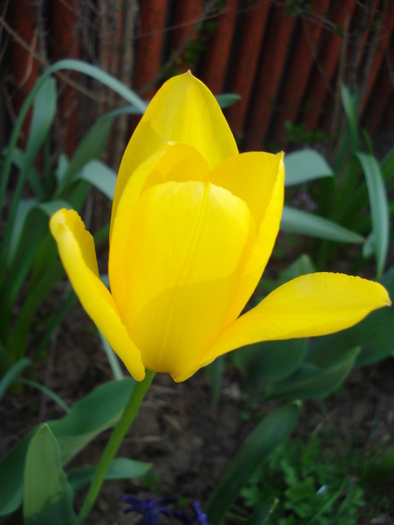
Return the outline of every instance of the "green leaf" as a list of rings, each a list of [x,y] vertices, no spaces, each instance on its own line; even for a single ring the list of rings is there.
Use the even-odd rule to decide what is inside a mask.
[[[359,98],[357,92],[351,92],[345,84],[341,84],[340,90],[342,103],[348,123],[350,136],[351,147],[353,152],[357,152],[360,148],[360,145],[358,129],[358,122],[357,115]]]
[[[107,197],[112,201],[114,196],[117,174],[102,162],[98,160],[91,160],[79,171],[77,178],[85,180],[98,189]]]
[[[304,363],[296,370],[292,376],[267,386],[267,395],[266,399],[285,400],[287,401],[312,399],[326,395],[339,386],[353,368],[356,358],[360,351],[360,347],[356,347],[342,355],[338,363],[328,368],[324,369],[310,363]]]
[[[299,412],[299,404],[292,404],[280,408],[271,413],[258,425],[241,446],[227,468],[218,485],[211,496],[205,507],[211,525],[219,525],[228,510],[245,484],[264,461],[289,435],[296,423]]]
[[[287,282],[302,275],[316,272],[316,269],[312,261],[308,255],[302,254],[299,258],[281,273],[279,278],[276,283],[276,288]]]
[[[102,432],[114,426],[118,420],[131,394],[132,389],[134,388],[135,382],[131,377],[120,381],[112,381],[107,383],[96,389],[88,395],[73,405],[71,411],[63,418],[49,423],[51,429],[58,440],[61,449],[62,459],[62,464],[66,464],[89,443]]]
[[[100,330],[98,331],[103,347],[103,348],[109,363],[114,377],[117,380],[124,380],[124,374],[118,358],[110,345],[103,335]]]
[[[48,78],[37,95],[34,105],[33,115],[26,148],[24,156],[24,163],[23,170],[30,170],[32,163],[44,141],[48,135],[56,113],[57,96],[56,87],[56,80],[52,78]],[[45,190],[40,185],[39,179],[33,176],[33,184],[37,193],[40,198],[44,198]]]
[[[362,243],[364,240],[362,236],[329,220],[322,217],[286,206],[284,206],[281,221],[281,229],[284,231],[306,235],[338,242],[351,243]]]
[[[68,406],[61,397],[60,397],[53,391],[47,387],[41,384],[36,381],[23,378],[17,381],[21,383],[36,389],[40,391],[46,395],[61,407],[66,413],[70,413],[70,409]]]
[[[79,171],[90,161],[101,157],[105,148],[110,130],[115,118],[114,116],[104,115],[91,127],[84,137],[73,156],[69,164],[67,171],[63,175],[61,182],[56,193],[56,198],[64,197],[64,193],[67,187],[74,182]]]
[[[23,499],[23,481],[25,462],[28,446],[37,429],[36,427],[16,445],[13,450],[0,460],[0,517],[9,515],[16,511],[21,506]]]
[[[371,211],[372,225],[372,229],[374,237],[375,254],[377,262],[377,275],[381,276],[383,272],[387,257],[389,243],[390,229],[390,218],[388,206],[388,201],[384,183],[379,164],[373,155],[362,153],[355,153],[359,160],[366,179],[369,197]]]
[[[226,369],[225,356],[223,355],[217,358],[209,365],[204,368],[205,374],[211,388],[212,392],[212,406],[215,406],[218,400],[221,390],[223,379],[224,373]]]
[[[20,242],[29,212],[37,205],[38,201],[36,198],[31,198],[27,199],[22,199],[19,201],[14,221],[11,235],[10,248],[8,253],[7,264],[9,266],[13,265],[14,258]]]
[[[307,339],[291,339],[293,340],[263,342],[241,348],[233,352],[233,359],[234,363],[240,370],[248,387],[252,388],[258,385],[262,380],[275,381],[286,377],[296,370],[302,361],[306,351]]]
[[[279,502],[279,499],[272,497],[256,506],[251,516],[247,520],[245,525],[263,525],[264,523],[268,523],[267,518],[273,513]]]
[[[48,423],[49,427],[58,441],[61,451],[62,465],[64,465],[74,457],[88,444],[101,433],[115,425],[119,418],[130,396],[135,384],[134,379],[128,378],[121,381],[114,381],[106,383],[96,389],[79,401],[75,403],[68,414],[62,418]],[[23,474],[27,448],[37,429],[34,429],[6,456],[0,460],[0,516],[8,515],[18,509],[22,501]]]
[[[31,365],[31,359],[23,358],[14,363],[10,369],[3,376],[0,381],[0,403],[5,393],[12,384],[16,381],[18,377],[27,367]]]
[[[356,360],[356,366],[364,366],[381,360],[389,356],[394,354],[394,308],[382,308],[373,312],[365,319],[353,327],[343,331],[323,337],[319,337],[312,340],[308,352],[307,360],[321,366],[326,366],[330,361],[331,357],[334,359],[345,353],[348,349],[357,346],[361,346],[361,351]],[[394,269],[390,269],[379,281],[388,291],[391,297],[394,298]]]
[[[240,95],[233,93],[229,93],[227,94],[222,94],[216,95],[216,99],[221,109],[225,109],[230,107],[232,106],[241,99]]]
[[[323,156],[318,152],[312,149],[305,149],[293,153],[287,154],[284,159],[285,167],[285,186],[287,187],[317,179],[325,177],[333,177],[333,171]]]
[[[126,458],[115,458],[111,463],[106,473],[105,478],[106,481],[113,480],[130,479],[143,476],[151,469],[152,465],[149,463],[133,460]],[[79,490],[89,484],[93,477],[96,467],[97,466],[89,466],[70,470],[68,473],[68,480],[74,490]]]
[[[23,490],[24,494],[23,507],[25,525],[73,525],[76,517],[73,510],[73,491],[61,466],[59,445],[47,424],[43,424],[38,430],[30,442],[27,452],[24,476],[24,485]]]
[[[381,172],[383,177],[386,182],[392,177],[394,176],[394,147],[389,151],[381,162],[380,164]]]

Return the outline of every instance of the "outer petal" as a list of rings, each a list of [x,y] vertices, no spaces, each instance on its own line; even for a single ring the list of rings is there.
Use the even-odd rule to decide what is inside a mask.
[[[206,162],[196,149],[190,146],[182,144],[171,145],[167,144],[139,166],[127,183],[122,194],[117,210],[111,221],[112,233],[110,240],[109,267],[109,276],[112,294],[116,299],[116,303],[121,316],[125,306],[127,277],[129,272],[126,259],[127,244],[125,240],[129,234],[130,222],[134,208],[141,194],[154,185],[169,181],[181,182],[186,179],[197,181],[205,179],[208,172],[208,166]]]
[[[196,365],[223,329],[223,321],[243,267],[245,251],[254,240],[254,225],[247,204],[226,190],[205,182],[189,182],[182,183],[170,182],[155,186],[141,196],[131,218],[129,234],[123,241],[127,247],[126,262],[128,273],[126,288],[126,306],[122,314],[123,321],[141,351],[144,364],[150,369],[160,372],[167,372],[175,376]]]
[[[384,287],[377,283],[360,278],[341,274],[323,273],[317,273],[299,277],[283,285],[271,293],[257,306],[242,316],[221,335],[211,348],[201,363],[202,367],[220,355],[240,347],[262,341],[320,336],[348,328],[359,322],[372,311],[384,306],[389,306],[391,302],[387,292]]]
[[[102,332],[112,347],[125,364],[131,374],[136,380],[141,381],[145,376],[145,369],[141,359],[141,354],[129,336],[127,331],[119,316],[117,308],[112,296],[104,284],[100,281],[99,276],[93,238],[85,229],[82,221],[75,211],[62,209],[55,213],[50,220],[50,230],[57,243],[60,257],[74,290],[78,296],[83,307]]]
[[[215,98],[205,85],[189,72],[172,78],[165,83],[153,98],[130,140],[123,157],[119,172],[113,204],[113,213],[115,215],[119,199],[128,180],[138,166],[152,155],[167,142],[181,142],[192,146],[198,150],[208,162],[210,169],[227,158],[237,154],[238,150],[233,135]]]
[[[280,226],[284,195],[284,173],[283,152],[276,155],[254,152],[242,154],[227,160],[215,168],[208,176],[211,182],[227,189],[247,203],[257,226],[258,232],[256,241],[251,250],[236,292],[229,307],[226,325],[230,324],[238,317],[257,285],[272,252]]]

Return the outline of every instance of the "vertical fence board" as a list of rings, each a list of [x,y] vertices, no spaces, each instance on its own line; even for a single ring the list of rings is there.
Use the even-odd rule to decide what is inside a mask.
[[[367,79],[366,88],[361,105],[360,111],[360,115],[362,115],[366,107],[382,64],[386,49],[387,49],[394,26],[394,1],[391,1],[383,18],[382,26],[377,34],[378,42],[377,48],[371,59],[372,66]],[[394,62],[390,63],[394,64]]]
[[[231,66],[231,76],[226,87],[228,91],[235,92],[241,96],[241,100],[239,101],[226,112],[227,119],[234,133],[238,134],[242,132],[255,77],[261,46],[263,39],[269,12],[269,3],[265,0],[257,0],[242,16],[242,25],[240,29],[240,34],[235,51]]]
[[[284,121],[305,125],[306,132],[314,129],[333,130],[342,117],[338,88],[339,82],[344,82],[352,89],[359,87],[365,92],[359,118],[370,134],[391,127],[387,121],[392,102],[393,87],[387,64],[393,69],[394,0],[370,0],[362,3],[355,0],[315,0],[307,4],[295,2],[293,6],[284,0],[229,0],[219,3],[215,0],[122,0],[107,2],[103,0],[87,5],[79,0],[54,0],[47,4],[49,17],[42,16],[40,4],[35,4],[30,0],[12,0],[8,5],[7,20],[26,44],[23,49],[14,38],[10,43],[7,56],[9,69],[11,104],[17,111],[38,76],[39,64],[33,55],[42,52],[42,63],[68,57],[88,56],[99,62],[107,71],[129,84],[147,99],[152,97],[165,77],[180,70],[192,69],[216,94],[224,91],[238,93],[243,99],[225,112],[234,135],[243,136],[242,150],[258,149],[271,143],[284,147]],[[78,141],[78,126],[82,121],[74,107],[81,111],[84,99],[80,99],[81,108],[76,106],[76,94],[66,86],[59,103],[60,121],[64,123],[64,149],[70,156]],[[97,108],[97,114],[113,106],[117,100],[109,94],[103,107]],[[334,31],[336,26],[344,26],[345,19],[350,21],[343,39]],[[41,38],[39,51],[37,20],[51,38]],[[120,143],[118,130],[115,125],[113,142]],[[78,42],[74,37],[82,30],[85,37]],[[133,121],[124,118],[123,128]],[[134,25],[136,8],[140,9]],[[214,32],[211,25],[217,22],[217,28]],[[79,14],[84,5],[84,18]],[[386,17],[381,17],[387,5]],[[307,12],[312,5],[312,16]]]
[[[11,40],[10,47],[10,53],[12,82],[11,103],[14,113],[18,114],[26,96],[30,91],[34,85],[39,75],[39,63],[30,52],[25,49],[15,40]],[[10,2],[8,14],[11,26],[18,34],[30,47],[33,52],[38,53],[38,32],[36,28],[36,9],[32,3],[28,0],[14,0]],[[22,141],[27,137],[31,116],[31,110],[25,121],[22,131]],[[24,16],[19,15],[24,12]]]
[[[178,53],[179,50],[182,50],[176,62],[177,69],[184,71],[190,69],[192,72],[196,66],[193,60],[191,61],[187,55],[187,47],[194,38],[196,37],[198,29],[198,21],[204,19],[203,10],[204,4],[203,0],[195,0],[192,2],[186,2],[183,0],[178,0],[176,5],[175,12],[174,30],[172,31],[171,40],[171,47],[172,53]]]
[[[280,101],[283,108],[279,118],[275,120],[272,130],[272,140],[282,145],[285,131],[285,121],[295,122],[304,94],[304,92],[315,58],[317,46],[322,29],[321,23],[311,17],[306,18],[301,16],[301,30],[295,42],[288,68]],[[314,14],[321,16],[329,8],[330,0],[321,0],[318,4],[314,6]]]
[[[168,0],[142,0],[140,7],[139,26],[136,43],[135,54],[134,87],[136,90],[140,90],[149,83],[151,83],[148,89],[143,93],[146,98],[151,98],[157,89],[157,82],[151,82],[155,79],[160,68],[163,43],[164,39]]]
[[[203,58],[203,62],[199,76],[202,81],[208,85],[214,94],[218,94],[223,92],[231,47],[235,26],[238,0],[228,0],[223,12],[215,21],[218,23],[218,27],[214,35],[210,38]]]
[[[247,150],[257,150],[261,149],[263,142],[266,138],[274,108],[277,103],[276,97],[278,93],[281,80],[284,73],[291,38],[295,23],[295,17],[287,15],[283,8],[273,7],[268,23],[268,28],[258,75],[254,88],[254,92],[249,109],[245,132],[245,139],[243,143],[243,148]]]
[[[374,135],[378,130],[380,124],[386,115],[386,113],[393,91],[392,80],[390,79],[389,68],[393,68],[394,62],[394,38],[392,38],[391,44],[387,50],[387,61],[385,65],[387,67],[382,67],[377,78],[372,92],[368,98],[368,105],[362,120],[362,125],[365,127],[369,134]],[[392,120],[391,123],[392,128],[394,131],[394,125]]]
[[[322,36],[319,46],[319,50],[315,65],[313,69],[312,76],[307,89],[306,100],[310,107],[304,108],[300,120],[305,127],[307,131],[312,131],[317,127],[320,117],[323,111],[326,98],[328,96],[333,99],[335,95],[334,77],[340,57],[342,46],[342,37],[333,29],[329,32],[327,29]],[[343,29],[346,15],[351,18],[355,8],[355,4],[354,0],[336,0],[333,5],[330,18],[336,26]]]
[[[80,54],[80,43],[79,36],[77,32],[79,15],[80,11],[79,0],[75,0],[70,5],[59,2],[54,2],[52,6],[51,19],[51,31],[50,35],[52,46],[52,57],[54,61],[66,58],[79,58]],[[59,92],[59,111],[58,116],[60,120],[60,139],[63,144],[62,148],[70,158],[77,146],[79,138],[79,128],[78,97],[75,89],[65,84],[61,84]],[[72,73],[68,76],[74,80],[78,78],[77,73]]]

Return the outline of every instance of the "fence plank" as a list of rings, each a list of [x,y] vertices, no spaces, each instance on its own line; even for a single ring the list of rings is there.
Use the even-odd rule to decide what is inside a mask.
[[[262,58],[256,82],[247,120],[245,132],[245,139],[243,143],[243,148],[247,150],[258,150],[263,147],[263,143],[266,138],[274,109],[278,102],[276,97],[279,91],[280,83],[284,73],[287,58],[295,23],[295,18],[286,14],[283,8],[273,7],[269,20],[266,41],[264,45]]]
[[[231,47],[236,21],[238,0],[228,0],[225,8],[218,18],[214,20],[218,25],[217,30],[208,42],[206,50],[203,57],[203,61],[199,76],[203,82],[207,84],[215,95],[223,92]]]
[[[295,122],[304,94],[310,72],[313,66],[317,49],[317,45],[322,31],[322,25],[318,21],[317,17],[323,16],[323,13],[328,10],[330,0],[322,0],[314,6],[314,14],[316,18],[301,16],[301,29],[296,38],[288,66],[281,96],[281,104],[284,109],[280,112],[280,118],[275,119],[271,133],[272,135],[272,140],[283,146],[286,121]]]
[[[231,60],[231,67],[230,78],[226,88],[227,91],[234,92],[241,96],[241,100],[225,112],[229,123],[233,131],[236,135],[242,132],[255,77],[257,69],[259,56],[268,17],[269,9],[269,3],[265,0],[257,0],[248,10],[241,14],[241,24],[240,33],[234,55]]]

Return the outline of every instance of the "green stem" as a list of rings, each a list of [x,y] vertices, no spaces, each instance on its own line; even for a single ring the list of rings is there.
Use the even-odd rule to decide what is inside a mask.
[[[142,382],[136,383],[129,400],[117,425],[114,430],[97,466],[91,483],[80,513],[76,521],[76,525],[82,525],[88,516],[95,502],[101,488],[106,473],[109,466],[120,446],[138,411],[140,405],[154,377],[155,373],[147,370],[145,379]]]

